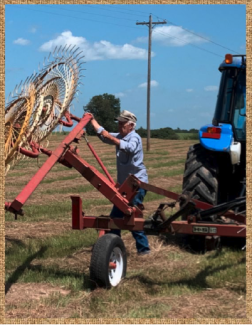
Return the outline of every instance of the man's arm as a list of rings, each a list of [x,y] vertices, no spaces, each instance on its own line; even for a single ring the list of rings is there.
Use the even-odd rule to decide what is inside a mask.
[[[113,136],[107,131],[104,129],[99,133],[97,134],[103,136],[103,138],[107,139],[114,144],[119,146],[120,144],[120,140]],[[96,121],[95,118],[91,119],[91,123],[95,130],[97,132],[101,127],[97,121]]]
[[[95,119],[94,117],[93,117],[90,122],[91,122],[92,125],[96,132],[97,132],[100,127],[101,127]]]

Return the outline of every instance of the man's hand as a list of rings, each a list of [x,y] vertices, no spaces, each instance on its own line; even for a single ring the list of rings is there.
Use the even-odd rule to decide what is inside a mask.
[[[92,117],[91,120],[91,122],[94,118],[93,114],[89,112],[87,113],[85,113],[91,116]]]

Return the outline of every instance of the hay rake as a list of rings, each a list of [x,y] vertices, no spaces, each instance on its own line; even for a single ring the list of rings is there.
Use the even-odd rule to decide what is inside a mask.
[[[60,123],[61,119],[70,108],[70,106],[76,94],[80,80],[83,61],[82,60],[84,56],[80,56],[82,52],[75,46],[64,46],[64,48],[55,48],[54,52],[49,54],[48,58],[44,59],[43,68],[39,68],[39,72],[32,75],[15,87],[10,96],[13,100],[6,106],[5,113],[5,164],[7,173],[11,165],[24,158],[29,155],[24,155],[24,150],[33,152],[34,148],[34,143],[41,144]]]
[[[91,145],[87,144],[105,173],[106,177],[79,155],[79,150],[72,144],[79,143],[85,135],[84,128],[91,119],[91,114],[86,113],[81,119],[71,114],[66,114],[66,121],[60,119],[60,123],[70,127],[75,119],[78,123],[53,152],[41,146],[37,143],[30,144],[33,149],[32,151],[22,149],[22,154],[35,158],[40,154],[46,154],[48,158],[15,199],[11,202],[5,202],[5,209],[16,216],[25,214],[22,209],[24,204],[54,165],[58,162],[69,168],[74,168],[112,203],[118,207],[124,214],[124,219],[113,219],[108,216],[88,216],[82,209],[82,199],[78,196],[71,196],[72,204],[72,228],[80,230],[93,227],[99,231],[99,237],[93,248],[90,266],[90,277],[95,283],[111,287],[117,286],[126,274],[127,257],[125,247],[121,238],[108,232],[112,229],[143,230],[148,234],[157,235],[162,233],[183,234],[193,235],[203,238],[214,245],[216,237],[246,237],[246,218],[243,210],[246,208],[246,198],[242,196],[232,201],[214,207],[206,203],[193,199],[187,194],[180,195],[141,181],[130,174],[123,184],[119,185],[115,183]],[[173,202],[161,203],[155,212],[149,218],[145,220],[142,207],[130,205],[130,202],[140,188],[159,194],[173,200]],[[209,221],[209,217],[213,215],[224,216],[233,221],[227,224],[220,219],[215,222]],[[167,218],[164,213],[165,208],[173,209],[178,203],[181,208]],[[183,221],[178,221],[179,217],[187,218]]]

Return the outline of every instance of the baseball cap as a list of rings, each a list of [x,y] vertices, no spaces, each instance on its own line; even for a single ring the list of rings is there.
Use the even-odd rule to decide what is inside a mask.
[[[122,122],[125,122],[130,121],[136,123],[137,119],[135,115],[132,113],[126,110],[123,110],[118,117],[117,116],[114,120]]]

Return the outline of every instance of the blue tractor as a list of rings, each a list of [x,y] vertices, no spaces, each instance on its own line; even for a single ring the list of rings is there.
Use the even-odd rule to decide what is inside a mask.
[[[199,134],[199,138],[200,142],[190,147],[188,152],[183,179],[183,192],[189,192],[191,197],[214,205],[229,201],[245,194],[246,164],[246,55],[235,55],[227,54],[224,61],[220,65],[221,78],[215,111],[212,123],[201,127]],[[211,217],[212,221],[216,216]]]

